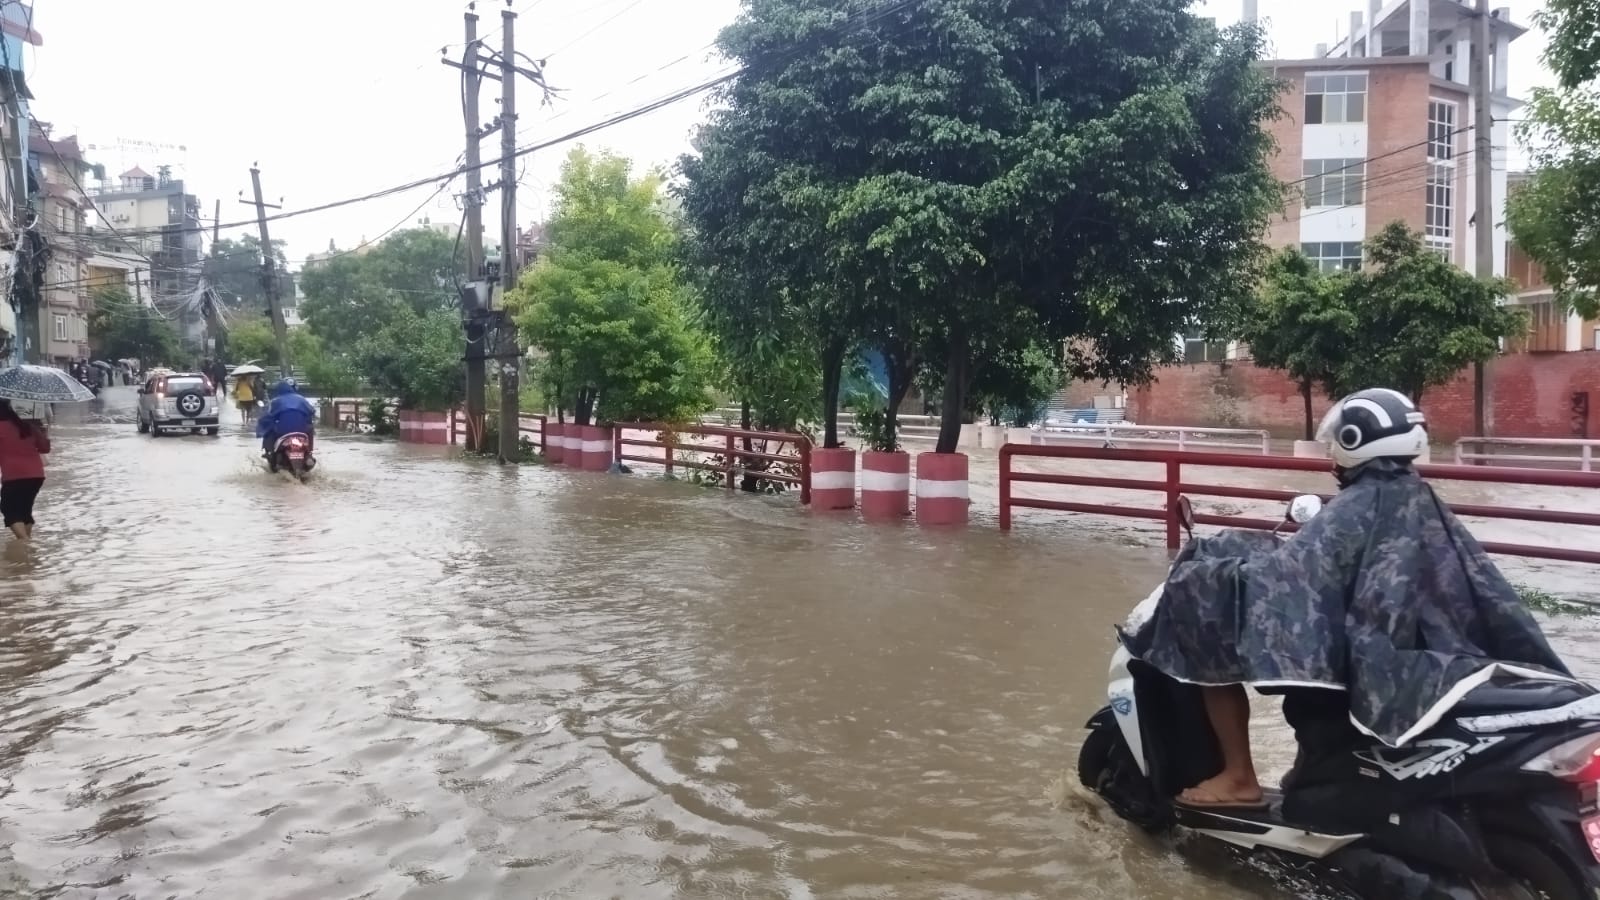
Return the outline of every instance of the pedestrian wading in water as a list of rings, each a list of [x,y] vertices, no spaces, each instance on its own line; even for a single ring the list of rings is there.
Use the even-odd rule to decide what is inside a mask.
[[[51,444],[44,423],[21,418],[8,400],[0,399],[0,510],[5,526],[17,539],[26,541],[32,537],[34,523],[33,510],[36,498],[45,480],[43,455],[50,452]]]

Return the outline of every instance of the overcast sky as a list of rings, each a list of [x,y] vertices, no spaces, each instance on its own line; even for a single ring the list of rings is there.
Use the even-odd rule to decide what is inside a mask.
[[[459,0],[281,0],[259,4],[228,0],[172,0],[143,4],[117,0],[36,0],[35,27],[44,40],[26,59],[35,117],[53,123],[57,137],[75,133],[112,176],[137,164],[149,172],[169,163],[199,197],[208,223],[218,198],[224,226],[250,219],[254,210],[238,202],[240,190],[249,195],[249,166],[259,162],[267,198],[291,211],[378,190],[453,168],[462,150],[459,72],[439,64],[441,46],[459,59],[465,4]],[[554,108],[538,108],[529,83],[519,84],[519,147],[557,137],[727,71],[708,45],[739,10],[738,0],[514,0],[517,50],[547,60],[550,81],[567,92]],[[287,239],[292,262],[335,241],[342,250],[416,220],[459,221],[458,182],[430,201],[431,188],[271,223],[273,237]],[[1351,9],[1366,8],[1366,0],[1259,0],[1277,57],[1309,57],[1314,44],[1341,37]],[[695,98],[585,139],[650,164],[669,164],[686,149],[691,128],[703,113],[703,98]],[[519,219],[524,226],[540,219],[565,146],[535,154],[523,171]],[[1544,38],[1536,31],[1515,42],[1510,87],[1517,95],[1549,80],[1539,63]],[[502,0],[479,0],[480,33],[498,48]],[[1198,7],[1225,24],[1240,18],[1240,0],[1202,0]],[[1537,0],[1495,0],[1526,25]],[[488,82],[481,103],[485,122],[497,113],[498,83]],[[485,149],[486,160],[499,155],[496,145]]]

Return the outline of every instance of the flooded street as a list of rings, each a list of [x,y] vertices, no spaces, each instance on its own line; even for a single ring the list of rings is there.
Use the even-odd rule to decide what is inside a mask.
[[[58,426],[36,548],[9,547],[0,562],[0,896],[294,898],[1152,898],[1181,900],[1289,896],[1265,879],[1137,835],[1080,795],[1071,772],[1084,721],[1103,701],[1112,624],[1163,575],[1166,555],[1155,545],[1043,518],[1005,537],[988,524],[955,534],[879,527],[798,512],[794,500],[734,496],[681,484],[458,460],[447,451],[332,435],[319,440],[320,467],[306,486],[267,474],[236,423],[219,438],[145,438],[123,423]],[[1592,627],[1566,620],[1551,632],[1581,670],[1595,673]],[[117,388],[101,412],[128,415],[133,391]]]

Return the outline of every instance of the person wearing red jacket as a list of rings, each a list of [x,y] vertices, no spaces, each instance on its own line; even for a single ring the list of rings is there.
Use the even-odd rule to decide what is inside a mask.
[[[5,526],[18,540],[31,540],[34,525],[33,506],[45,479],[43,455],[50,452],[51,446],[47,430],[41,422],[22,419],[8,400],[0,399],[0,510]]]

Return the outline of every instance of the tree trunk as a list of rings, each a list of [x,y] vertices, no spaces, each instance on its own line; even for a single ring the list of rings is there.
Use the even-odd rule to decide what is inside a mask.
[[[761,481],[749,472],[743,475],[740,487],[742,491],[752,493],[758,492]],[[741,402],[741,428],[746,431],[752,430],[752,413],[750,401],[746,400]],[[742,440],[742,448],[744,452],[749,453],[753,451],[752,440],[746,435]],[[747,457],[742,460],[746,468],[765,468],[765,465],[758,465],[752,460]]]
[[[1311,441],[1315,439],[1314,431],[1315,425],[1313,418],[1313,386],[1311,380],[1307,379],[1301,382],[1301,390],[1304,406],[1304,440]]]
[[[967,381],[970,367],[968,338],[964,331],[957,329],[950,334],[943,395],[940,430],[935,453],[955,453],[959,443],[968,385]]]
[[[844,344],[840,342],[832,342],[824,347],[822,358],[824,434],[823,439],[823,447],[829,449],[841,447],[838,437],[838,411],[842,377],[842,369],[844,354]]]
[[[574,411],[574,423],[581,426],[587,426],[592,424],[593,410],[596,398],[594,390],[590,388],[584,388],[579,392]]]
[[[884,352],[888,382],[887,407],[885,413],[885,432],[890,450],[898,449],[898,411],[910,389],[915,367],[915,360],[909,352],[886,352]]]

